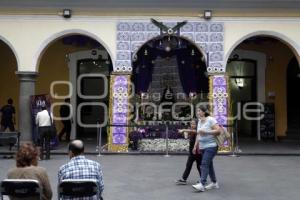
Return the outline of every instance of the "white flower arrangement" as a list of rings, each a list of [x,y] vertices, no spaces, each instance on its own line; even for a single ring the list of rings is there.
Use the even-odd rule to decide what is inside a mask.
[[[159,138],[161,139],[143,139],[139,141],[139,151],[148,151],[146,152],[152,151],[157,152],[166,151],[166,139]],[[169,139],[169,145],[168,143],[169,149],[169,151],[175,152],[188,151],[189,151],[189,140],[187,139]]]

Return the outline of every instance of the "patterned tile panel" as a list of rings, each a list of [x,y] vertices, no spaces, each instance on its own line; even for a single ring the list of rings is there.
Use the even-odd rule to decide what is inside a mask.
[[[200,48],[202,52],[209,55],[209,61],[207,71],[211,74],[210,83],[210,91],[212,98],[214,116],[220,124],[227,124],[228,110],[228,94],[226,77],[222,75],[217,74],[224,73],[225,69],[224,62],[224,24],[219,22],[203,21],[190,21],[184,26],[180,28],[180,36],[187,38]],[[117,58],[115,64],[116,68],[113,70],[120,72],[131,72],[132,68],[131,64],[133,55],[138,51],[141,46],[149,40],[160,35],[160,29],[151,23],[149,18],[149,22],[133,21],[125,22],[127,21],[122,21],[117,24],[117,33],[116,37],[117,43],[117,50],[116,48]],[[113,143],[123,143],[126,136],[125,129],[120,130],[115,129],[112,134],[113,138]],[[120,118],[121,122],[126,122],[121,118],[117,116],[126,109],[121,106],[121,104],[115,104],[113,110],[118,121]],[[171,22],[163,21],[164,24],[169,27],[174,27],[177,23],[173,21]],[[182,21],[178,18],[178,22]],[[157,84],[154,81],[153,84]],[[117,94],[119,92],[113,92]]]
[[[209,53],[209,67],[213,69],[207,70],[211,73],[219,73],[224,71],[225,66],[222,66],[223,61],[224,57],[224,24],[219,22],[194,21],[190,21],[180,29],[180,36],[184,37],[191,41],[195,42],[198,47],[202,49],[202,52]],[[153,24],[149,21],[150,22],[142,22],[138,21],[134,22],[130,22],[122,21],[117,24],[117,52],[116,69],[114,70],[124,70],[124,64],[120,69],[120,61],[127,61],[125,67],[125,72],[127,69],[130,73],[131,67],[129,68],[128,62],[131,63],[131,56],[129,55],[136,53],[141,46],[148,41],[160,35],[160,29]],[[163,21],[164,24],[169,27],[174,27],[177,23],[173,21],[171,22]],[[218,62],[218,67],[211,66]],[[129,50],[131,54],[128,53]]]

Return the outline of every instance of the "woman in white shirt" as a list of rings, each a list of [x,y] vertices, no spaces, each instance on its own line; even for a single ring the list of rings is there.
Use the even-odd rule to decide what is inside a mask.
[[[210,189],[215,189],[219,188],[216,177],[213,165],[213,160],[218,151],[218,147],[216,142],[215,137],[220,134],[220,127],[217,123],[216,119],[210,116],[209,109],[205,106],[201,105],[197,110],[197,114],[199,119],[197,129],[197,137],[193,151],[195,153],[198,145],[202,154],[201,171],[201,175],[200,182],[192,186],[198,191],[205,192],[203,191]],[[211,182],[210,184],[206,185],[208,175],[210,176]]]

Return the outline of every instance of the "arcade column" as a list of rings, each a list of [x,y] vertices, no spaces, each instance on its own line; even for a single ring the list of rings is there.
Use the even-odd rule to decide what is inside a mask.
[[[110,88],[109,111],[109,122],[111,126],[109,127],[108,144],[108,150],[112,152],[128,152],[128,127],[127,127],[129,119],[129,102],[131,87],[130,75],[126,74],[117,73],[110,75]]]
[[[37,72],[19,71],[15,73],[18,75],[20,83],[19,100],[19,130],[21,134],[20,136],[20,140],[23,141],[32,141],[32,123],[30,105],[30,96],[35,94],[35,84],[38,74]]]
[[[215,118],[216,118],[217,122],[225,128],[229,125],[231,113],[230,108],[231,110],[230,105],[228,77],[224,74],[213,74],[215,75],[210,75],[209,80],[209,92],[210,103],[212,106],[212,113]],[[219,151],[228,152],[232,150],[232,139],[231,142],[224,144],[224,147],[220,148],[219,147]]]

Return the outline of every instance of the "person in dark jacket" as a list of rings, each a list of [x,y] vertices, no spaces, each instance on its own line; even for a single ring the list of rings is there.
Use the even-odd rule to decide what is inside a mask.
[[[13,105],[13,101],[10,97],[7,101],[7,105],[3,106],[0,111],[1,113],[1,131],[5,131],[7,128],[11,131],[15,131],[15,126],[14,128],[15,120],[15,109]]]

